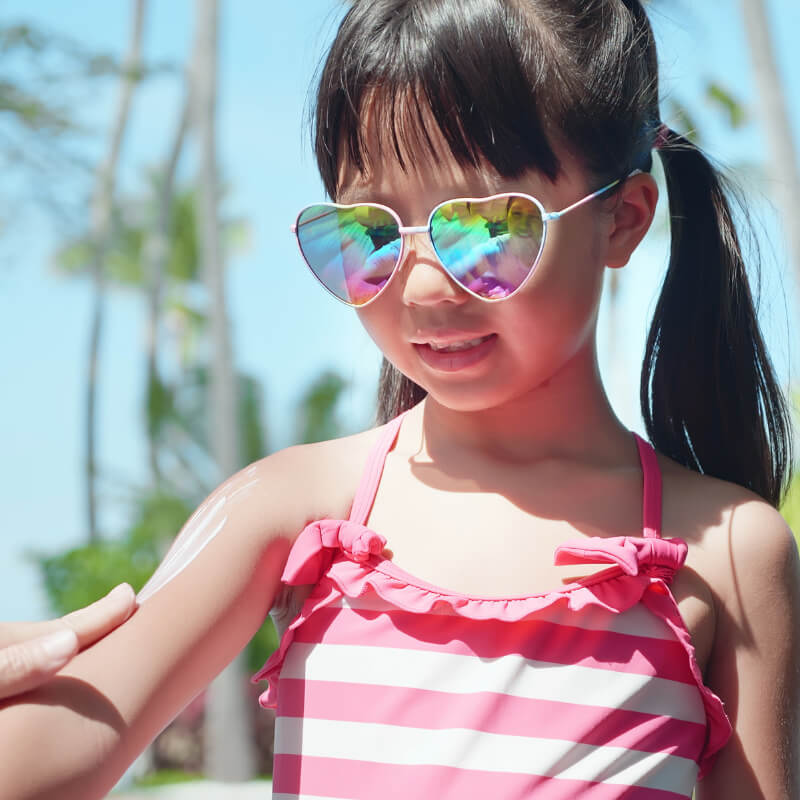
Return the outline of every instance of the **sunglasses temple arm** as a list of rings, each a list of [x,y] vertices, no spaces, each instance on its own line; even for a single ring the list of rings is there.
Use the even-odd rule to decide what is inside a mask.
[[[585,197],[562,210],[548,213],[543,217],[545,221],[555,220],[575,209],[589,202],[620,183],[622,179],[617,179],[608,185]]]
[[[631,177],[642,172],[642,170],[636,169],[631,172],[623,179],[617,179],[604,187],[560,211],[548,213],[542,216],[545,221],[554,220],[575,209],[597,197]]]

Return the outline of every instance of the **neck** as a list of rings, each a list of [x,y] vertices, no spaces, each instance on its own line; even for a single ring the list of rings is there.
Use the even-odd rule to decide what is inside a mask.
[[[418,408],[422,450],[420,454],[440,463],[462,463],[476,459],[495,462],[499,466],[534,466],[539,462],[554,460],[579,461],[605,467],[627,465],[637,459],[634,439],[615,415],[601,382],[594,341],[592,336],[590,341],[556,374],[524,395],[490,408],[473,411],[456,411],[445,407],[429,395]]]

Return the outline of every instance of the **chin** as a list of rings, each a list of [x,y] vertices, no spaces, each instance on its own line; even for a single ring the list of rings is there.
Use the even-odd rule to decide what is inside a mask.
[[[484,411],[502,406],[513,398],[513,394],[508,386],[504,392],[500,387],[482,386],[477,382],[446,386],[434,385],[429,380],[427,385],[415,381],[427,391],[428,395],[436,404],[453,411],[468,413]]]

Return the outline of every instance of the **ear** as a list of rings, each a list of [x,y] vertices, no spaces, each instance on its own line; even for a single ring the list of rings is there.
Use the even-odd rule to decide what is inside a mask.
[[[650,174],[640,173],[626,179],[614,199],[614,206],[611,211],[612,219],[609,230],[606,257],[606,265],[613,268],[623,267],[627,264],[633,252],[648,231],[653,219],[659,194],[656,182]]]

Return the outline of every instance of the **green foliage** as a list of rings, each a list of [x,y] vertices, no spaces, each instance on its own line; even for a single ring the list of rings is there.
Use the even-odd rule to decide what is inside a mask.
[[[13,116],[19,123],[29,130],[36,131],[47,131],[51,133],[58,134],[74,130],[75,126],[72,120],[66,111],[48,103],[40,97],[25,89],[2,79],[0,83],[0,113]]]
[[[205,779],[202,774],[185,772],[178,770],[159,770],[139,777],[135,781],[136,787],[155,787],[196,781]]]
[[[796,538],[800,542],[800,473],[793,478],[785,501],[781,508],[781,512],[792,530]]]
[[[277,649],[279,642],[279,637],[270,617],[269,616],[248,645],[246,652],[246,661],[247,669],[250,673],[254,673],[261,668],[272,653]]]
[[[157,174],[151,177],[151,192],[144,198],[124,198],[113,210],[113,238],[104,257],[105,277],[121,288],[147,289],[148,279],[146,273],[145,248],[149,230],[154,226],[161,180]],[[175,285],[196,284],[201,282],[198,228],[198,196],[196,187],[192,186],[173,192],[169,225],[169,248],[165,269],[166,281]],[[68,276],[87,275],[91,265],[93,246],[87,234],[66,243],[57,251],[54,265],[57,271]],[[247,247],[249,227],[243,219],[229,219],[222,222],[222,237],[227,250],[239,252]]]
[[[129,547],[127,542],[102,542],[75,548],[63,554],[39,558],[45,589],[53,611],[59,615],[75,610],[96,600],[120,582],[127,581],[138,590],[145,582],[158,563],[149,550],[142,552]]]
[[[248,464],[261,458],[266,454],[266,433],[261,411],[264,406],[262,386],[258,380],[246,375],[238,374],[238,413],[240,444],[240,457],[243,463]]]
[[[800,464],[797,464],[785,498],[780,510],[794,534],[795,538],[800,546]],[[790,398],[795,426],[795,431],[800,430],[797,423],[800,423],[800,391],[794,391]]]
[[[168,386],[157,378],[151,377],[147,393],[148,429],[151,435],[161,447],[172,448],[188,446],[195,451],[199,448],[207,459],[212,458],[211,445],[208,434],[209,404],[208,389],[210,378],[209,368],[203,364],[186,369],[180,382],[173,386]],[[250,463],[266,455],[265,428],[262,417],[263,399],[263,390],[258,380],[240,372],[237,376],[237,419],[239,431],[239,452],[242,463]]]
[[[151,197],[147,201],[126,199],[114,209],[113,238],[103,260],[106,277],[121,288],[146,289],[148,280],[144,255],[148,220],[155,215],[154,201]],[[165,268],[167,280],[177,283],[200,282],[196,219],[197,192],[193,188],[174,193],[171,209],[169,247]],[[87,275],[92,261],[93,245],[87,234],[64,244],[56,253],[55,268],[66,276]]]
[[[334,411],[347,384],[337,372],[329,370],[320,375],[305,392],[298,405],[296,427],[296,442],[306,443],[329,440],[341,434],[341,426]]]
[[[170,542],[191,513],[191,509],[180,498],[160,492],[153,492],[140,496],[134,506],[134,519],[121,539],[78,547],[61,554],[46,556],[34,556],[40,567],[46,593],[53,611],[58,614],[65,614],[96,600],[120,582],[127,581],[138,592],[154,571]]]
[[[706,97],[709,102],[723,112],[726,118],[728,123],[733,130],[738,129],[748,122],[748,116],[744,105],[728,90],[722,87],[719,83],[713,81],[706,84]]]
[[[163,769],[148,774],[135,779],[134,784],[139,788],[157,787],[181,783],[194,782],[206,779],[203,774],[185,772],[180,770],[171,770]],[[272,775],[265,775],[259,776],[254,780],[271,780]],[[161,793],[154,793],[153,796],[161,796]]]

